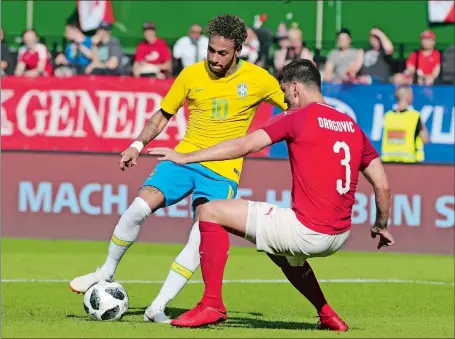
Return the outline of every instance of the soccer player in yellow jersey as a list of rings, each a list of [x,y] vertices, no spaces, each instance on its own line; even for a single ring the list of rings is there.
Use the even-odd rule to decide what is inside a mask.
[[[241,19],[232,15],[219,15],[209,22],[207,28],[209,43],[206,60],[184,68],[161,103],[161,109],[154,113],[134,143],[121,154],[120,165],[121,170],[136,165],[140,151],[163,130],[167,123],[187,99],[189,108],[189,119],[186,133],[182,141],[176,146],[176,150],[183,153],[191,152],[212,146],[226,140],[245,136],[260,102],[265,101],[278,107],[283,110],[287,108],[278,81],[265,70],[238,58],[247,34],[247,27]],[[175,297],[191,277],[200,264],[199,251],[200,235],[198,223],[198,212],[201,205],[214,199],[230,199],[235,197],[242,169],[243,158],[214,162],[205,162],[196,164],[180,165],[170,162],[160,162],[140,189],[138,195],[121,217],[113,232],[106,261],[103,266],[94,272],[74,279],[69,283],[72,291],[85,293],[91,285],[101,280],[113,278],[116,269],[123,255],[131,244],[136,240],[140,228],[145,219],[161,207],[172,205],[192,194],[192,205],[195,223],[190,233],[188,243],[175,260],[167,278],[158,296],[145,312],[144,320],[159,322],[171,322],[164,312],[167,303]]]

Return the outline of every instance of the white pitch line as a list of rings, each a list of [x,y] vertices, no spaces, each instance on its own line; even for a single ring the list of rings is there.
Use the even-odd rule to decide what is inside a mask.
[[[320,279],[319,282],[324,283],[388,283],[411,284],[438,285],[454,286],[455,282],[444,282],[432,281],[412,280],[390,279],[365,279],[358,278],[354,279]],[[71,280],[63,279],[1,279],[1,283],[69,283]],[[228,284],[228,283],[247,284],[284,283],[288,283],[288,280],[282,279],[273,279],[269,280],[265,279],[243,279],[241,280],[224,280],[223,283]],[[164,280],[118,280],[119,283],[132,284],[163,284]],[[196,284],[203,284],[203,280],[191,280],[187,283]]]

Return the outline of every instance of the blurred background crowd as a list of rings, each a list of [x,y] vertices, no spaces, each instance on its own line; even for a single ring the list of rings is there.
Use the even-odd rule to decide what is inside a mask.
[[[352,34],[349,26],[342,26],[333,33],[333,43],[322,48],[307,40],[308,36],[298,23],[310,14],[292,13],[292,20],[282,20],[275,28],[267,24],[267,14],[257,15],[252,19],[248,17],[243,18],[249,26],[248,35],[241,52],[241,58],[265,68],[275,74],[291,60],[302,58],[313,60],[320,70],[324,81],[339,83],[343,82],[365,84],[381,83],[430,85],[455,83],[455,43],[439,45],[435,31],[429,28],[416,32],[413,43],[393,41],[386,30],[372,25],[359,36]],[[4,27],[0,34],[1,44],[1,72],[7,76],[45,76],[68,77],[75,75],[116,75],[164,78],[174,77],[185,67],[205,58],[208,40],[204,33],[205,22],[195,22],[188,27],[182,28],[182,36],[171,39],[161,38],[165,33],[153,19],[158,14],[150,13],[151,20],[137,23],[142,29],[142,36],[136,36],[135,43],[117,36],[114,20],[101,21],[96,28],[88,31],[81,30],[79,11],[75,8],[74,12],[65,19],[65,25],[61,29],[62,37],[46,36],[37,28],[30,27],[21,34],[10,32]]]

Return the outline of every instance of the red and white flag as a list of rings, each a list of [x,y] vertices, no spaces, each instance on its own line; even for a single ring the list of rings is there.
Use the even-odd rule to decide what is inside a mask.
[[[439,1],[434,1],[430,0],[428,3],[429,23],[455,23],[455,1],[451,0]]]
[[[97,29],[102,21],[108,22],[112,24],[114,20],[113,10],[111,0],[77,0],[77,4],[79,17],[79,21],[82,31],[87,31]]]

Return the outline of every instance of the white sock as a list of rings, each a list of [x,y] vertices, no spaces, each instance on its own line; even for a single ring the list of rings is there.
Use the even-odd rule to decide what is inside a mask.
[[[151,215],[151,209],[147,203],[140,197],[136,197],[135,199],[128,208],[122,215],[114,230],[109,247],[106,261],[100,269],[108,276],[112,278],[122,257],[127,250],[135,241],[139,233],[141,225],[147,217]]]
[[[200,237],[199,222],[196,222],[193,226],[190,233],[188,241],[186,245],[176,258],[173,263],[166,279],[158,295],[152,303],[152,308],[164,310],[166,306],[171,300],[175,298],[185,285],[199,266],[200,264],[200,257],[199,253]]]

